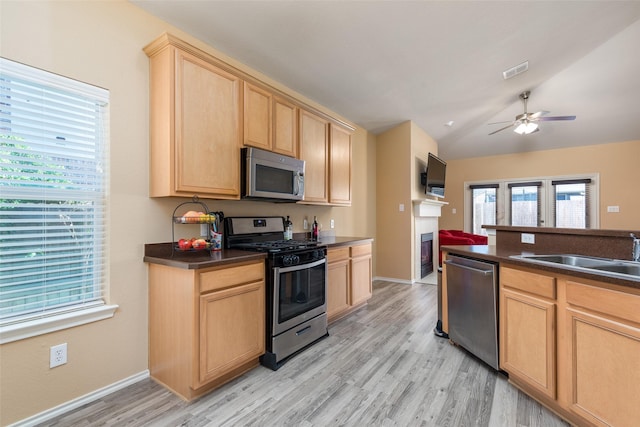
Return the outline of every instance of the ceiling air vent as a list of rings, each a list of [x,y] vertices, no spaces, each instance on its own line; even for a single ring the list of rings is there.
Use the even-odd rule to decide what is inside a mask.
[[[528,61],[525,61],[525,62],[504,71],[503,72],[503,78],[506,80],[511,78],[528,70]]]

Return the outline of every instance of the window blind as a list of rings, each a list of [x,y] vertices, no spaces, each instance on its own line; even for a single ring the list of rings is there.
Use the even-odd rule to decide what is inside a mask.
[[[508,183],[508,188],[525,187],[541,187],[543,182],[539,181],[532,181],[530,182],[518,182]]]
[[[591,193],[592,181],[589,177],[582,179],[575,179],[553,180],[552,184],[554,196],[554,202],[551,207],[552,211],[551,213],[554,221],[554,226],[565,228],[590,228],[590,206],[592,197]]]
[[[511,225],[516,226],[530,226],[535,227],[540,226],[542,222],[541,217],[541,204],[540,189],[543,183],[539,181],[527,182],[509,183],[508,186],[510,194]]]
[[[108,160],[108,91],[80,82],[0,58],[0,325],[103,304],[106,284],[106,249]]]
[[[498,189],[500,185],[499,183],[494,183],[496,184],[490,183],[492,184],[470,184],[468,188],[472,190],[477,189],[487,189],[491,188]]]

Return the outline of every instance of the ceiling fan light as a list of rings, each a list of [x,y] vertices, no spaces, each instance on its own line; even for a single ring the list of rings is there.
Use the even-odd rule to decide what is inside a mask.
[[[532,133],[536,131],[538,127],[537,123],[526,121],[527,122],[523,122],[517,126],[513,131],[521,135],[525,134],[524,135]]]

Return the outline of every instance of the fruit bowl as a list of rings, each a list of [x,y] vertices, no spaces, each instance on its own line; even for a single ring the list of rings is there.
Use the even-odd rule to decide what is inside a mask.
[[[211,242],[207,240],[200,238],[198,239],[194,238],[189,239],[181,239],[174,244],[174,250],[181,252],[195,252],[207,250],[211,248]]]
[[[188,212],[181,216],[173,217],[174,223],[183,224],[202,224],[211,223],[215,221],[215,215],[207,214],[201,212],[197,212],[191,213]]]

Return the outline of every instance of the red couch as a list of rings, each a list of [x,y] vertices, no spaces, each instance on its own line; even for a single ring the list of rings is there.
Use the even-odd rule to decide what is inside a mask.
[[[488,244],[488,240],[487,236],[480,235],[469,233],[459,230],[439,230],[439,266],[442,266],[442,252],[440,248],[441,246],[454,245],[484,245]]]

